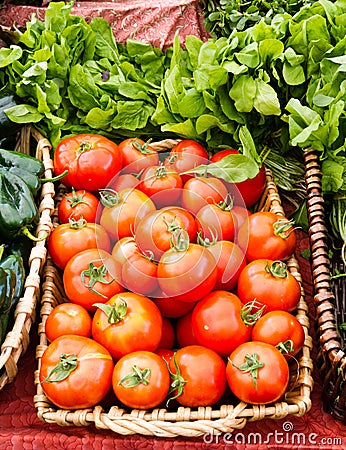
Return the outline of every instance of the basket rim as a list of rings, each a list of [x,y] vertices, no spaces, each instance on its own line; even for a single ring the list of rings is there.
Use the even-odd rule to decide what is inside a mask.
[[[313,363],[311,358],[312,340],[309,334],[308,306],[305,301],[305,296],[297,259],[293,255],[287,262],[289,269],[301,284],[301,297],[297,309],[297,318],[302,323],[305,333],[305,341],[298,360],[298,374],[294,373],[293,386],[283,401],[268,405],[248,405],[240,401],[237,405],[223,404],[219,407],[201,407],[194,409],[181,406],[174,412],[161,408],[145,411],[135,410],[129,411],[115,405],[105,412],[100,405],[84,410],[63,410],[50,403],[39,382],[39,370],[41,357],[48,344],[44,329],[45,321],[52,307],[49,297],[53,295],[55,300],[64,297],[63,289],[60,282],[54,284],[56,270],[48,254],[44,270],[43,293],[41,300],[41,322],[39,326],[39,343],[36,350],[37,368],[35,375],[36,394],[34,398],[34,404],[40,419],[49,423],[57,423],[63,426],[69,425],[80,426],[92,425],[100,429],[107,429],[122,435],[138,434],[162,437],[174,437],[178,436],[195,437],[200,436],[212,430],[218,434],[227,432],[244,427],[247,421],[253,421],[265,418],[281,419],[289,415],[303,416],[311,407],[311,393],[313,386],[313,380],[312,375]],[[270,169],[266,169],[267,187],[259,203],[258,210],[269,210],[280,215],[284,215],[280,197]],[[292,378],[290,374],[290,381],[292,385]]]
[[[321,349],[328,359],[333,368],[340,369],[343,380],[346,380],[346,353],[341,347],[335,321],[330,318],[334,316],[335,306],[335,296],[332,289],[332,280],[330,274],[330,260],[326,244],[327,234],[327,230],[324,213],[324,199],[322,193],[322,173],[320,163],[319,154],[316,150],[309,148],[304,152],[305,164],[305,177],[307,197],[307,208],[309,224],[309,237],[311,252],[312,277],[314,286],[314,301],[317,311],[317,323],[320,331],[319,342]]]
[[[5,369],[0,378],[0,392],[5,385],[12,382],[18,373],[18,368],[17,364],[20,358],[26,351],[29,345],[30,339],[29,335],[31,327],[35,320],[36,316],[36,307],[40,293],[40,276],[47,254],[46,244],[48,235],[53,227],[51,217],[54,211],[54,198],[55,192],[53,183],[49,182],[41,186],[40,193],[40,197],[36,203],[38,207],[39,215],[39,220],[36,228],[35,235],[42,239],[36,242],[33,242],[29,258],[29,268],[26,275],[23,293],[17,304],[14,315],[14,321],[13,328],[8,331],[1,347],[0,360],[0,370]],[[53,162],[50,157],[51,145],[32,125],[25,125],[20,129],[15,149],[24,153],[29,153],[31,135],[36,140],[36,157],[42,160],[44,168],[44,176],[51,179],[53,172]]]

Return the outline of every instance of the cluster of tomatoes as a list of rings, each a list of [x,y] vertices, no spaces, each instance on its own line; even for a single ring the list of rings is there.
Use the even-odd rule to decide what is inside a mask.
[[[40,359],[40,382],[48,398],[59,407],[69,409],[84,409],[95,405],[111,394],[129,408],[146,409],[177,403],[189,407],[213,405],[228,394],[253,404],[268,404],[283,397],[289,382],[289,360],[298,353],[304,343],[304,329],[293,314],[301,296],[300,285],[285,263],[295,250],[296,238],[292,223],[285,217],[269,212],[251,212],[249,208],[258,200],[266,185],[263,166],[255,178],[235,185],[209,174],[195,176],[192,169],[221,160],[236,151],[219,152],[211,158],[201,145],[191,140],[181,140],[163,157],[149,144],[135,138],[126,139],[118,145],[100,135],[78,135],[64,140],[55,150],[54,161],[56,174],[68,173],[63,180],[67,191],[58,206],[59,225],[52,231],[48,243],[49,255],[61,272],[63,285],[68,301],[55,307],[46,319],[45,332],[50,343]]]

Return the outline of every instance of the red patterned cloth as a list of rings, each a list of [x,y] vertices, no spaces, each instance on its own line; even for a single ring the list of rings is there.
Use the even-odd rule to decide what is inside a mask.
[[[66,450],[104,450],[115,449],[168,450],[193,449],[210,450],[223,448],[241,450],[270,449],[293,449],[297,450],[308,449],[321,449],[338,450],[346,448],[346,427],[324,412],[321,403],[321,385],[318,378],[318,374],[314,373],[315,383],[312,395],[312,409],[302,417],[288,416],[279,420],[267,419],[246,424],[244,429],[236,430],[231,434],[213,438],[209,436],[191,439],[181,437],[173,438],[164,438],[145,437],[141,435],[119,436],[110,431],[98,430],[93,427],[62,427],[58,425],[41,422],[37,416],[33,401],[35,393],[34,373],[36,369],[35,348],[38,342],[37,327],[34,326],[31,333],[31,345],[19,363],[19,372],[15,380],[0,392],[0,449],[37,450],[53,449]],[[309,309],[312,336],[314,337],[314,319],[315,309],[313,303],[311,273],[309,262],[299,256],[302,250],[307,249],[309,244],[307,236],[299,231],[297,254],[303,279],[303,284]],[[313,360],[316,354],[316,348],[313,348]]]
[[[138,0],[120,0],[111,2],[77,2],[72,9],[72,13],[83,17],[88,21],[95,17],[102,17],[110,23],[118,42],[125,42],[127,38],[142,40],[160,48],[165,48],[172,45],[175,34],[179,35],[181,42],[184,42],[186,36],[191,35],[198,36],[207,40],[208,34],[204,28],[200,5],[197,0],[152,0],[148,1]],[[17,6],[6,1],[0,12],[0,25],[10,27],[14,24],[22,27],[35,14],[40,20],[44,20],[46,7],[24,6]]]

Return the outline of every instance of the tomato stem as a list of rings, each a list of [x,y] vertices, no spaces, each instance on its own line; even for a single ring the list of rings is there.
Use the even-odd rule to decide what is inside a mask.
[[[171,222],[168,221],[164,215],[162,217],[163,222],[165,223],[167,227],[167,231],[171,233],[177,232],[176,231],[181,229],[181,227],[177,224],[176,220],[176,216],[173,218]]]
[[[155,174],[155,179],[158,178],[165,178],[163,177],[167,176],[167,171],[166,167],[162,164],[156,169]]]
[[[88,269],[81,272],[81,280],[84,286],[88,288],[92,292],[104,298],[108,298],[106,296],[94,289],[94,285],[98,282],[104,284],[111,284],[114,280],[114,278],[108,281],[104,278],[109,272],[107,268],[104,264],[98,267],[93,263],[97,262],[102,260],[96,260],[89,263]],[[89,283],[86,282],[85,277],[89,277]]]
[[[181,373],[180,369],[176,360],[176,354],[174,354],[173,357],[173,361],[175,369],[176,372],[174,373],[170,370],[169,366],[166,360],[165,361],[168,370],[172,381],[170,387],[168,394],[169,395],[174,392],[176,391],[176,394],[168,399],[166,403],[167,408],[171,400],[173,400],[180,396],[183,392],[185,383],[187,382],[183,377]]]
[[[80,145],[76,153],[77,153],[77,157],[78,156],[83,153],[90,150],[92,147],[92,143],[87,141],[83,141]]]
[[[65,195],[72,209],[73,208],[77,206],[77,205],[81,203],[88,204],[87,202],[83,200],[83,199],[85,195],[85,191],[84,191],[78,195],[77,194],[74,188],[72,188],[71,195],[72,196],[69,196]]]
[[[289,220],[285,218],[281,218],[273,224],[274,233],[276,236],[280,236],[281,238],[286,239],[291,235],[294,230],[293,226],[294,222],[293,220]]]
[[[120,201],[119,197],[118,192],[112,189],[103,189],[99,190],[100,197],[100,201],[102,205],[108,208],[110,208],[117,205]]]
[[[243,306],[241,310],[241,318],[245,324],[245,325],[249,326],[253,326],[262,315],[264,311],[266,306],[258,302],[254,299]],[[257,310],[256,312],[252,312],[255,307]]]
[[[141,369],[134,365],[131,372],[129,373],[118,382],[118,386],[119,385],[127,389],[132,388],[137,386],[141,383],[145,385],[149,385],[149,379],[151,374],[151,370],[148,368]]]
[[[286,263],[280,260],[274,260],[270,266],[268,261],[267,260],[265,270],[273,276],[273,277],[278,278],[287,278],[288,276],[288,268]]]
[[[92,305],[100,309],[105,313],[108,318],[108,323],[113,324],[119,323],[121,321],[126,317],[127,311],[127,305],[126,301],[120,298],[116,303],[117,304],[110,305],[112,304],[96,303]]]
[[[187,251],[190,242],[189,240],[189,236],[186,230],[182,229],[183,228],[178,228],[173,234],[172,232],[172,236],[170,239],[170,244],[171,248],[178,252],[183,252]]]
[[[259,362],[259,358],[258,354],[254,353],[252,354],[246,354],[244,358],[246,362],[239,366],[235,365],[229,358],[229,360],[232,365],[239,370],[243,371],[245,373],[250,373],[252,377],[255,388],[257,389],[257,385],[258,371],[260,368],[264,367],[264,363],[260,361]]]
[[[63,380],[67,378],[77,367],[78,360],[76,355],[70,355],[62,354],[60,358],[60,362],[54,367],[46,378],[41,382],[58,382]],[[55,378],[52,377],[55,375]]]
[[[139,152],[144,155],[156,153],[154,152],[156,151],[148,147],[152,140],[151,138],[143,144],[141,144],[141,142],[136,139],[134,139],[131,143],[134,148]]]
[[[223,201],[216,203],[214,201],[214,204],[222,210],[225,211],[231,211],[234,205],[234,201],[232,195],[229,193],[228,193]]]
[[[276,346],[276,347],[281,353],[286,354],[290,354],[294,353],[294,342],[291,340],[287,340],[283,342],[279,342]]]
[[[83,228],[88,225],[87,224],[88,222],[84,219],[82,215],[81,214],[78,220],[77,220],[72,217],[69,218],[69,222],[70,228],[75,229],[79,229]]]
[[[218,241],[218,234],[214,226],[214,232],[208,225],[208,229],[210,233],[211,237],[211,239],[208,238],[208,237],[204,239],[203,238],[200,231],[197,234],[197,243],[205,247],[209,247],[215,245]]]

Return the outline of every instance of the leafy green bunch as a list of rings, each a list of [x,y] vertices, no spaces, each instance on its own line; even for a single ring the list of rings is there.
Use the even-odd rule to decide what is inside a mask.
[[[282,158],[276,158],[276,168],[293,155],[293,149],[302,149],[311,146],[322,152],[324,175],[324,186],[333,191],[344,186],[344,160],[345,30],[345,0],[334,1],[320,0],[303,7],[293,16],[288,13],[276,14],[269,20],[263,18],[252,26],[240,30],[234,29],[228,37],[211,38],[205,42],[194,36],[188,36],[183,47],[177,37],[172,47],[164,52],[144,42],[128,40],[125,46],[116,42],[110,26],[103,18],[95,18],[88,24],[83,18],[71,14],[72,3],[50,3],[43,21],[33,18],[11,47],[0,50],[0,83],[13,91],[24,103],[7,111],[9,118],[18,123],[34,123],[55,146],[63,135],[95,130],[112,138],[146,135],[160,138],[172,135],[199,140],[213,152],[226,147],[235,147],[246,153],[265,159],[269,167],[275,150]],[[281,172],[282,179],[286,170],[295,175],[292,166],[283,166]]]
[[[72,3],[59,2],[48,5],[43,23],[35,17],[26,24],[26,29],[17,38],[17,42],[9,47],[0,50],[0,84],[13,91],[24,103],[7,111],[8,118],[17,123],[35,123],[44,135],[49,137],[54,147],[65,133],[88,131],[92,129],[102,132],[129,136],[132,131],[139,129],[148,134],[154,134],[155,130],[148,122],[156,107],[156,99],[160,92],[161,82],[165,69],[166,57],[162,51],[148,44],[137,41],[128,41],[126,46],[116,43],[112,30],[108,22],[101,18],[94,18],[89,25],[82,17],[71,14]]]
[[[293,15],[296,13],[305,5],[313,3],[313,1],[303,0],[277,0],[273,1],[257,0],[250,1],[248,0],[200,0],[202,6],[205,25],[207,30],[215,37],[227,37],[231,34],[233,30],[242,31],[250,27],[263,20],[269,24],[276,14],[283,14],[287,13]]]

